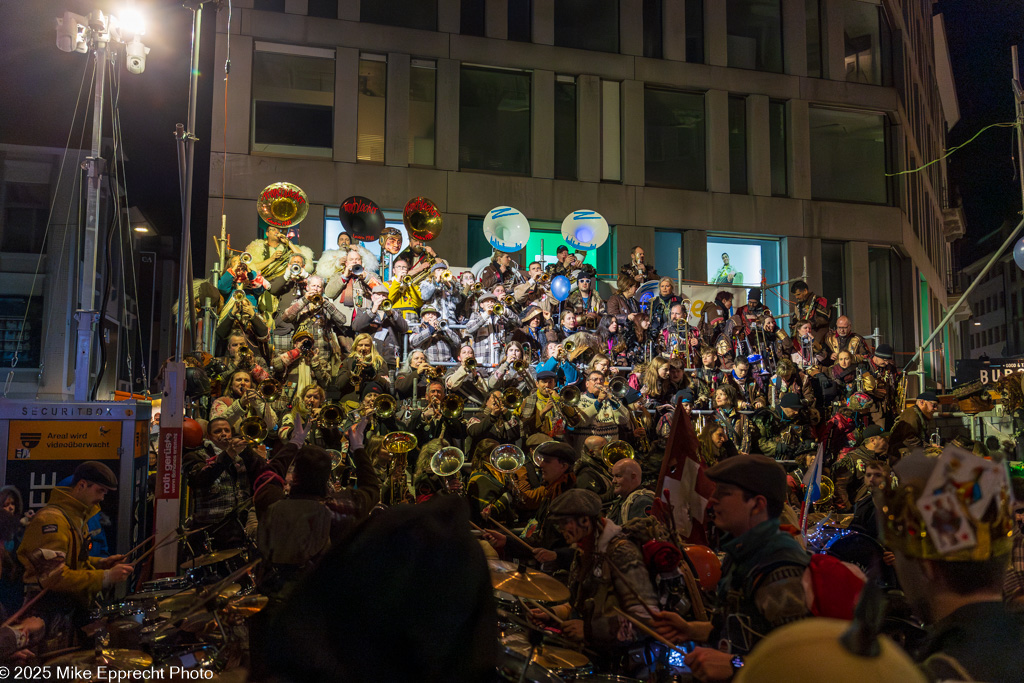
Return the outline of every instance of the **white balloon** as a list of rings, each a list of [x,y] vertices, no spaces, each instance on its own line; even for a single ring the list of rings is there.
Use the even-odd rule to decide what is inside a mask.
[[[502,206],[489,211],[483,222],[483,233],[492,247],[496,250],[509,253],[519,251],[525,247],[530,235],[530,226],[526,216],[512,207]]]
[[[582,209],[571,212],[563,221],[561,227],[561,233],[563,238],[567,243],[575,248],[587,251],[595,249],[602,245],[609,238],[609,227],[607,221],[596,211]]]

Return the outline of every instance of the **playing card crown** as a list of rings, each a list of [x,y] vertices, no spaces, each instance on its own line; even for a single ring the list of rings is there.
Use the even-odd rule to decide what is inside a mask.
[[[1007,471],[1003,464],[982,458],[954,446],[948,446],[936,457],[920,451],[909,454],[894,467],[895,483],[875,492],[875,501],[878,508],[884,544],[911,557],[948,561],[980,561],[1009,553],[1012,547],[1013,515],[1012,489]]]

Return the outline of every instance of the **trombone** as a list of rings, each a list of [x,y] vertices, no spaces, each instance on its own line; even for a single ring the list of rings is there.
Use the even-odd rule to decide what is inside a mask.
[[[263,442],[269,435],[269,430],[263,418],[255,414],[253,405],[249,405],[248,414],[239,424],[239,432],[242,438],[249,444],[253,445]],[[259,396],[267,403],[274,402],[280,390],[280,383],[272,379],[268,379],[261,382],[257,389]]]
[[[512,370],[519,374],[531,391],[536,388],[536,381],[529,371],[529,366],[526,361],[521,359],[512,363]]]
[[[499,318],[503,316],[505,312],[505,307],[500,303],[496,303],[491,310],[491,315]]]

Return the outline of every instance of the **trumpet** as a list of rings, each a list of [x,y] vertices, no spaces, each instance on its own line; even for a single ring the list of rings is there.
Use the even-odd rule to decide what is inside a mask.
[[[491,314],[496,317],[502,317],[505,312],[505,307],[500,303],[496,303],[491,310]]]
[[[252,263],[253,259],[253,255],[249,252],[243,252],[239,259],[240,263],[247,266]]]
[[[620,400],[624,398],[628,392],[629,388],[627,380],[619,375],[610,380],[607,384],[608,389],[611,394]]]
[[[316,423],[321,427],[332,428],[339,426],[347,415],[340,404],[336,402],[331,402],[322,407],[316,419]]]
[[[386,313],[391,311],[393,307],[392,301],[388,299],[384,299],[378,307],[378,311]]]
[[[387,419],[393,416],[397,410],[398,406],[397,402],[394,397],[389,394],[380,394],[374,399],[373,410],[376,416],[380,419]]]
[[[437,380],[441,379],[444,375],[445,371],[443,367],[436,367],[432,366],[424,372],[428,378],[433,380]]]
[[[254,355],[251,349],[247,346],[240,346],[237,351],[237,362],[236,364],[237,368],[251,368],[254,362]]]
[[[449,419],[457,419],[462,416],[464,409],[464,402],[462,398],[453,394],[445,397],[441,402],[441,413],[444,418]]]
[[[472,372],[476,370],[478,364],[475,358],[467,358],[462,364],[467,372]]]
[[[480,294],[483,290],[483,286],[481,282],[477,282],[470,286],[469,290],[475,294]]]
[[[364,266],[356,264],[349,271],[350,277],[354,277],[362,279],[365,271]]]
[[[245,418],[239,423],[238,429],[241,437],[250,444],[256,444],[265,440],[269,435],[269,431],[262,417],[252,415]]]
[[[519,410],[523,402],[524,398],[521,392],[515,388],[508,388],[502,394],[502,401],[504,405],[514,411]]]
[[[440,319],[438,322],[438,328],[441,329],[446,329],[449,325],[448,321],[445,319]]]
[[[296,263],[292,263],[288,268],[288,272],[292,277],[296,277],[300,276],[303,270],[302,265]]]
[[[312,308],[317,308],[322,307],[324,302],[324,298],[322,294],[318,293],[314,293],[308,297],[308,305]]]
[[[444,284],[449,285],[454,281],[454,274],[449,270],[445,270],[440,274],[440,279]]]
[[[267,402],[273,402],[278,396],[280,392],[280,384],[278,381],[271,379],[266,379],[259,384],[258,392],[262,399]]]
[[[544,272],[535,279],[538,284],[546,285],[550,283],[551,277],[550,273]]]
[[[506,308],[506,309],[510,309],[517,304],[517,302],[514,295],[508,294],[503,297],[502,302]]]
[[[357,368],[355,374],[361,381],[366,382],[371,381],[375,378],[377,374],[375,369],[371,363],[360,360],[357,364]]]

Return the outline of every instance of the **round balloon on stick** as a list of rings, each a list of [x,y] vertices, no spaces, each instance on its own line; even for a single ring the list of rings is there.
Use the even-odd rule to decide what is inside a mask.
[[[1021,270],[1024,270],[1024,237],[1021,237],[1014,247],[1013,253],[1013,257],[1016,264]]]
[[[483,223],[483,234],[494,249],[508,253],[519,251],[525,247],[530,235],[530,224],[525,216],[513,207],[503,206],[492,209],[485,217]]]
[[[596,211],[583,209],[574,211],[563,220],[561,227],[561,233],[564,240],[570,245],[578,249],[586,251],[595,249],[602,245],[609,237],[609,227],[607,221]]]
[[[562,302],[568,298],[571,288],[571,283],[568,277],[562,275],[558,275],[551,279],[550,289],[552,295],[557,301]]]
[[[352,196],[343,201],[339,213],[339,218],[346,232],[354,239],[365,242],[377,241],[385,225],[385,219],[379,207],[370,199],[360,196]]]

